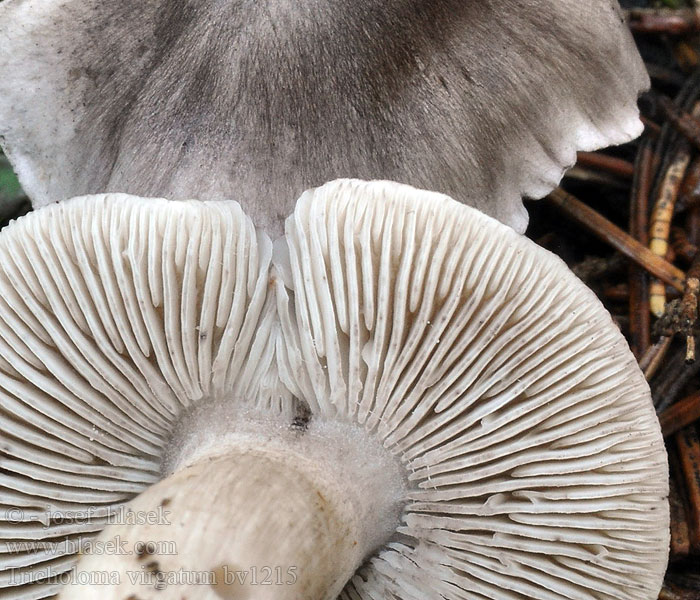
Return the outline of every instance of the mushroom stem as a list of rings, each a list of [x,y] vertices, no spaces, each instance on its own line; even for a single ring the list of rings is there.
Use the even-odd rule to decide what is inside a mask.
[[[152,591],[162,600],[198,599],[265,600],[330,600],[337,597],[343,586],[362,562],[368,549],[362,539],[361,515],[346,494],[347,490],[330,480],[322,467],[296,457],[238,449],[223,456],[208,457],[176,472],[134,499],[117,521],[106,528],[80,560],[70,584],[65,586],[60,598],[77,600],[99,596],[103,600],[153,597]]]

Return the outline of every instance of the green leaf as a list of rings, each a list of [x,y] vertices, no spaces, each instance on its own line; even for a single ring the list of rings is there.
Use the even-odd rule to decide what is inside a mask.
[[[0,202],[13,202],[24,195],[22,189],[16,176],[12,170],[7,160],[4,156],[0,156]]]
[[[0,230],[10,221],[24,214],[31,209],[29,202],[24,193],[15,174],[6,158],[0,153]]]

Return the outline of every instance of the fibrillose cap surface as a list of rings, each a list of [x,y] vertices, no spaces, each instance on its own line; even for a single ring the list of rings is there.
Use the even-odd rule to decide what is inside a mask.
[[[30,214],[0,233],[0,486],[0,598],[25,599],[51,596],[77,560],[70,542],[91,536],[105,526],[109,514],[160,479],[176,423],[187,411],[211,401],[239,403],[244,409],[290,422],[303,404],[313,423],[353,424],[361,439],[374,440],[402,466],[406,487],[399,529],[374,550],[340,594],[342,600],[509,599],[654,599],[659,592],[668,552],[667,464],[665,450],[646,382],[619,331],[594,295],[555,257],[499,223],[444,196],[388,182],[341,180],[303,194],[286,225],[286,237],[273,246],[234,202],[172,202],[113,194],[74,199]],[[44,541],[63,543],[63,552],[30,545]],[[89,511],[90,519],[47,519],[47,515],[81,515]]]
[[[255,224],[272,231],[293,208],[293,200],[306,189],[339,177],[389,179],[445,193],[523,231],[528,221],[520,196],[540,197],[556,186],[565,168],[575,163],[576,151],[623,143],[642,133],[635,100],[650,82],[616,0],[436,0],[412,2],[364,0],[273,3],[199,2],[186,10],[171,0],[122,0],[3,0],[0,9],[0,140],[35,206],[90,193],[119,192],[176,199],[241,197]]]

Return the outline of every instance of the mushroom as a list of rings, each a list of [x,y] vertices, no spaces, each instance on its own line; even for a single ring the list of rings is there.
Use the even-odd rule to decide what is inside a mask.
[[[1,495],[0,598],[28,600],[59,594],[62,599],[269,600],[581,599],[652,600],[659,592],[668,554],[668,462],[646,382],[620,333],[596,297],[556,257],[491,218],[442,195],[395,183],[340,180],[303,194],[286,223],[286,235],[272,244],[234,202],[176,202],[112,194],[72,199],[28,214],[0,233],[0,475]]]
[[[277,233],[301,191],[336,178],[389,179],[442,192],[478,208],[523,232],[528,220],[520,196],[541,197],[556,186],[566,168],[575,162],[576,152],[629,141],[642,131],[635,99],[649,81],[616,0],[484,0],[354,0],[351,11],[343,2],[184,2],[172,0],[6,0],[0,3],[0,139],[35,207],[83,194],[118,192],[170,198],[245,199],[244,208],[258,226]]]

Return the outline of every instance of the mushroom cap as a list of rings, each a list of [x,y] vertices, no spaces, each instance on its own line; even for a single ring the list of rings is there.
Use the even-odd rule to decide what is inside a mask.
[[[648,78],[616,0],[436,0],[412,2],[397,0],[322,0],[314,3],[198,2],[196,6],[167,0],[107,2],[103,0],[5,0],[0,8],[0,139],[35,207],[83,194],[121,192],[172,199],[241,197],[254,223],[269,230],[280,227],[301,191],[339,177],[389,179],[446,193],[524,232],[528,220],[520,196],[541,197],[557,184],[565,168],[575,163],[575,152],[625,142],[642,132],[636,105],[637,94],[648,86]]]
[[[665,449],[647,385],[620,332],[593,293],[571,274],[562,261],[489,217],[444,196],[393,183],[341,180],[303,194],[275,248],[234,202],[171,202],[112,194],[75,199],[31,213],[0,233],[0,487],[0,598],[43,598],[56,592],[60,576],[75,564],[75,541],[102,530],[111,512],[160,478],[178,419],[209,401],[231,403],[290,424],[302,406],[311,413],[311,425],[350,424],[403,465],[407,487],[401,525],[346,584],[341,600],[508,599],[655,599],[660,588],[668,554],[668,479]],[[66,542],[60,551],[17,546],[15,542]]]

